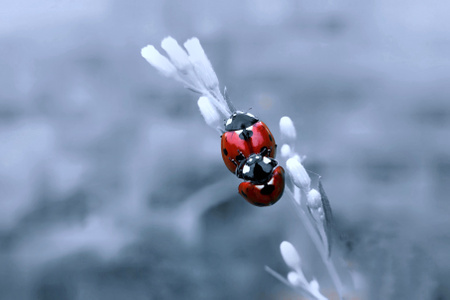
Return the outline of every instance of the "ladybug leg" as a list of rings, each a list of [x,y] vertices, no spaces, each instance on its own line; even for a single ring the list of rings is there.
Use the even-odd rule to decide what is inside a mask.
[[[236,156],[236,160],[229,158],[236,166],[235,175],[239,178],[243,178],[242,172],[242,168],[243,164],[246,160],[246,158],[243,152],[238,149],[237,152],[238,152],[238,156]]]
[[[242,162],[243,161],[245,160],[245,156],[242,151],[241,152],[238,148],[237,153],[238,151],[238,156],[236,156],[236,160],[230,157],[227,158],[237,167],[239,167]]]
[[[233,159],[229,157],[229,160],[237,167],[240,165]]]
[[[242,163],[237,163],[235,159],[229,158],[232,163],[236,166],[235,174],[238,178],[242,178],[242,173],[241,166],[242,168]]]
[[[238,149],[237,151],[239,155],[235,157],[237,161],[240,165],[246,158],[244,154],[241,150]]]
[[[270,156],[271,150],[271,149],[264,146],[265,147],[261,148],[261,150],[260,154],[263,156]]]

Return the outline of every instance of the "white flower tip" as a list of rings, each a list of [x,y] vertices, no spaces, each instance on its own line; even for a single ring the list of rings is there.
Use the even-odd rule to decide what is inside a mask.
[[[309,284],[311,289],[315,291],[319,291],[320,286],[319,285],[318,281],[314,278],[314,280],[313,278]]]
[[[296,131],[294,125],[292,121],[289,117],[285,116],[280,119],[280,124],[279,122],[281,134],[287,138],[288,140],[293,141],[296,139]]]
[[[303,190],[307,192],[310,190],[310,186],[311,180],[308,174],[303,166],[297,158],[293,157],[289,159],[288,159],[286,163],[287,169],[295,185]]]
[[[209,64],[209,61],[197,37],[192,37],[185,42],[184,45],[188,52],[191,57],[197,60],[206,60]]]
[[[287,144],[283,144],[281,148],[281,153],[282,157],[283,157],[287,158],[291,156],[291,149],[289,145]]]
[[[184,45],[189,55],[189,57],[194,66],[199,77],[205,86],[209,89],[214,89],[219,85],[217,76],[213,69],[211,64],[204,51],[201,45],[199,40],[195,37],[193,37],[185,42]]]
[[[322,204],[322,201],[320,193],[316,190],[314,189],[312,189],[308,192],[307,197],[307,202],[308,206],[312,209],[317,209],[321,208]]]
[[[173,43],[178,44],[176,40],[172,37],[170,36],[168,36],[164,38],[161,43],[161,47],[165,48],[163,46],[164,44],[168,44]]]
[[[141,49],[141,56],[147,60],[151,65],[152,63],[152,62],[160,58],[160,56],[162,56],[156,49],[153,45],[147,45]]]
[[[219,122],[220,118],[220,116],[217,110],[211,102],[208,97],[204,96],[203,96],[199,98],[198,102],[197,102],[201,113],[205,120],[205,121],[209,126],[214,127]]]
[[[298,274],[295,272],[292,271],[288,273],[287,278],[290,283],[294,286],[296,286],[300,285],[300,280]]]
[[[299,268],[300,264],[300,257],[298,253],[292,244],[286,241],[283,241],[280,245],[280,251],[283,258],[286,264],[287,265],[293,269],[295,269]]]
[[[159,71],[166,76],[170,77],[171,76],[176,72],[176,70],[173,64],[164,56],[160,54],[156,48],[152,45],[147,45],[147,46],[141,49],[141,53],[142,57],[146,59],[149,63]]]
[[[186,52],[178,43],[175,39],[169,36],[164,39],[161,43],[161,47],[165,50],[168,55],[173,63],[178,69],[183,70],[190,66],[191,64],[189,60],[189,58]]]

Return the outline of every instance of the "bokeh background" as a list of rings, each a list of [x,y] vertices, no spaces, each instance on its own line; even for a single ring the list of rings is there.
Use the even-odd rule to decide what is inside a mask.
[[[227,86],[232,101],[242,110],[249,109],[268,124],[275,136],[279,136],[278,119],[286,114],[294,120],[298,131],[297,151],[307,156],[306,168],[321,175],[334,212],[335,230],[334,255],[344,278],[353,276],[355,286],[346,280],[352,299],[450,299],[450,98],[450,23],[448,19],[449,3],[443,0],[363,0],[248,0],[214,1],[138,0],[134,1],[2,0],[0,16],[0,299],[302,299],[263,270],[265,264],[285,275],[287,271],[278,250],[280,241],[289,240],[300,250],[307,279],[317,278],[325,295],[336,299],[330,279],[286,196],[272,208],[254,208],[237,195],[238,180],[229,173],[221,160],[218,133],[206,126],[197,109],[196,95],[160,75],[140,55],[140,49],[147,44],[158,45],[168,34],[182,42],[195,35],[201,40],[223,86]]]

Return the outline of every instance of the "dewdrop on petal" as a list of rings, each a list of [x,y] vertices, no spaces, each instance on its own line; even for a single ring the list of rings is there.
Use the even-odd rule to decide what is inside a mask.
[[[305,169],[298,159],[293,157],[293,158],[288,159],[286,163],[287,169],[295,185],[305,191],[309,191],[310,189],[311,180]]]
[[[283,258],[287,266],[292,267],[290,268],[295,269],[299,268],[300,264],[300,258],[298,253],[292,244],[286,241],[283,241],[280,245],[280,251]]]
[[[280,131],[282,135],[283,136],[284,136],[290,141],[294,141],[296,138],[296,131],[294,125],[292,121],[289,117],[285,116],[280,119],[279,127],[280,125]]]
[[[198,103],[199,108],[201,113],[205,120],[205,121],[209,126],[213,127],[219,122],[220,116],[217,110],[211,102],[208,97],[204,96],[203,96],[199,98]]]
[[[161,43],[161,47],[165,50],[170,59],[175,67],[180,70],[185,70],[190,67],[191,67],[191,63],[187,54],[185,50],[179,46],[178,42],[173,38],[169,36],[164,39]]]
[[[280,150],[281,152],[281,156],[287,158],[291,156],[291,147],[287,144],[283,144]]]
[[[307,202],[308,206],[312,209],[319,209],[322,205],[322,199],[320,194],[317,190],[313,189],[312,189],[308,192],[307,197]]]
[[[173,77],[176,73],[176,69],[174,65],[164,56],[159,53],[158,50],[156,50],[154,46],[150,45],[147,46],[141,49],[141,53],[142,57],[146,59],[149,63],[164,75],[168,77]]]

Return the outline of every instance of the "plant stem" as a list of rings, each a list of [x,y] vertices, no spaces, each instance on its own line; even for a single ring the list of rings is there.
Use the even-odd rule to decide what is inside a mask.
[[[327,254],[327,251],[324,247],[324,245],[317,234],[313,226],[309,220],[308,217],[302,209],[301,206],[295,203],[300,203],[294,197],[294,195],[300,195],[300,189],[296,186],[294,186],[294,193],[291,191],[288,193],[294,200],[293,204],[303,224],[306,229],[308,234],[312,240],[321,256],[322,260],[325,265],[330,276],[335,286],[339,296],[340,300],[344,299],[342,295],[343,291],[342,287],[342,283],[331,259]]]

